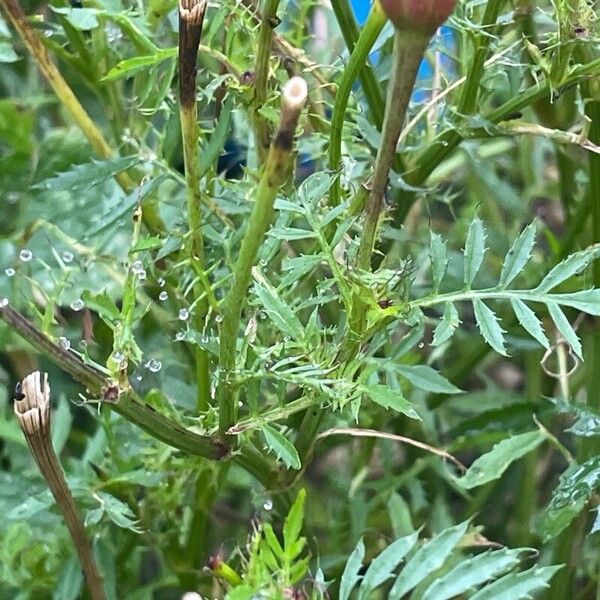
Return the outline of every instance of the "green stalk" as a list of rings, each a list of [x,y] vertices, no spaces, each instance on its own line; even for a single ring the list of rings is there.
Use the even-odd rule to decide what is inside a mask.
[[[340,80],[336,94],[331,123],[331,129],[328,156],[328,166],[333,172],[340,169],[342,154],[341,150],[343,127],[348,103],[353,86],[358,76],[364,71],[364,67],[372,48],[387,20],[378,2],[374,2],[366,23],[362,30],[345,69]],[[330,189],[330,203],[337,206],[341,200],[341,185],[338,177]]]
[[[367,53],[358,75],[374,123],[379,131],[382,129],[383,123],[385,104],[380,90],[380,86],[376,78]],[[355,47],[359,40],[359,29],[352,9],[347,0],[332,0],[332,7],[348,49],[350,53],[354,53]],[[370,13],[382,13],[379,2],[374,2]]]
[[[255,202],[241,246],[239,255],[233,271],[233,283],[223,303],[224,309],[220,337],[219,382],[217,392],[219,411],[219,431],[222,437],[226,436],[228,430],[235,422],[237,410],[237,392],[233,376],[236,360],[236,344],[242,313],[251,279],[251,271],[256,262],[258,253],[274,215],[274,201],[279,190],[286,181],[290,173],[294,157],[293,140],[301,111],[307,99],[307,86],[303,79],[296,77],[287,82],[282,95],[282,110],[280,126],[271,146],[256,193]]]
[[[193,286],[196,299],[203,297],[204,289],[202,282],[204,278],[204,245],[202,233],[202,200],[200,192],[200,161],[198,144],[199,132],[196,93],[196,80],[197,58],[206,6],[206,2],[202,0],[181,0],[179,12],[179,62],[180,112],[184,158],[189,236],[186,246],[188,257],[193,268],[199,275],[199,282]],[[206,350],[198,346],[196,355],[197,411],[206,412],[210,405],[210,385],[209,358]],[[208,301],[206,295],[196,303],[193,316],[195,328],[200,332],[205,326],[205,320],[208,309]]]
[[[270,142],[269,121],[259,113],[261,109],[267,101],[271,50],[274,28],[277,24],[277,11],[280,0],[264,0],[260,24],[255,74],[253,109],[253,117],[255,130],[256,146],[260,165],[264,164],[269,152]]]

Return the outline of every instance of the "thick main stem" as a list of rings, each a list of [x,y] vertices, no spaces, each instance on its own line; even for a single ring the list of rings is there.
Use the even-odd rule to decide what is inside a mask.
[[[255,265],[258,253],[273,219],[274,203],[277,193],[288,177],[293,159],[293,141],[300,113],[305,103],[307,95],[307,86],[303,79],[297,77],[290,80],[284,89],[281,121],[279,129],[270,149],[256,194],[255,202],[241,246],[239,255],[233,273],[233,283],[223,304],[224,310],[220,340],[219,383],[217,393],[219,412],[219,429],[221,436],[225,436],[227,431],[235,422],[237,403],[236,387],[231,378],[235,365],[237,336],[243,308],[250,283],[252,267]]]

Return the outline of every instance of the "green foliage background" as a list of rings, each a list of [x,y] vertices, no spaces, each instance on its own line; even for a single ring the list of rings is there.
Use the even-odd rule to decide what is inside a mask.
[[[260,251],[240,328],[232,381],[240,392],[233,453],[220,462],[189,454],[156,439],[103,404],[4,323],[0,330],[0,598],[85,598],[82,576],[66,529],[11,412],[13,384],[32,370],[48,370],[53,396],[53,440],[94,546],[108,598],[178,598],[192,590],[212,598],[505,598],[592,599],[600,597],[598,490],[600,486],[600,290],[600,94],[597,1],[461,0],[450,22],[455,41],[437,34],[427,54],[435,76],[419,82],[431,103],[415,95],[401,143],[371,273],[355,269],[364,188],[379,144],[384,93],[391,65],[392,27],[385,24],[369,61],[360,37],[358,74],[348,77],[358,33],[346,0],[334,0],[332,10],[310,0],[259,3],[264,11],[274,4],[280,21],[271,50],[267,103],[256,108],[252,75],[260,43],[260,14],[251,0],[208,3],[199,58],[200,170],[203,202],[204,271],[199,275],[184,250],[189,236],[177,87],[177,9],[173,1],[86,0],[80,8],[55,0],[23,3],[31,24],[116,156],[99,157],[42,76],[0,4],[0,218],[0,297],[63,348],[130,385],[145,404],[186,428],[216,440],[220,414],[215,403],[198,411],[197,349],[209,356],[211,394],[217,384],[222,309],[260,175],[251,116],[256,109],[272,126],[279,121],[280,87],[293,73],[305,76],[311,96],[298,133],[296,170],[277,196],[275,221]],[[348,317],[358,302],[367,307],[367,327],[354,346],[348,343]],[[333,124],[342,121],[341,163],[332,168]],[[312,38],[310,26],[318,18],[329,27],[326,41]],[[198,281],[209,307],[199,322]],[[345,84],[350,95],[348,107],[333,106]],[[131,217],[141,205],[145,224],[136,228]]]

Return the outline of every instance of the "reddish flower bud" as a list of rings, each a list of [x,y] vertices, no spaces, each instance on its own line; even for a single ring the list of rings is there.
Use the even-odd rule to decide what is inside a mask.
[[[433,34],[437,28],[441,26],[452,13],[456,5],[457,0],[380,0],[381,7],[397,29],[401,30],[416,31],[426,34]]]

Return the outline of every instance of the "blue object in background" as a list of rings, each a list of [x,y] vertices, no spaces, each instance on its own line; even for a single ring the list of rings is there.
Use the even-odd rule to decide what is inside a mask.
[[[351,0],[351,4],[355,13],[356,17],[358,21],[361,26],[366,21],[370,8],[370,4],[369,0]]]

